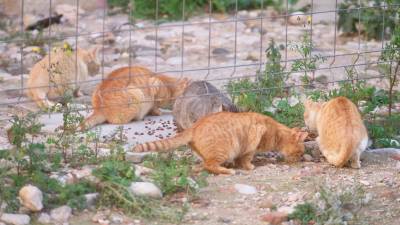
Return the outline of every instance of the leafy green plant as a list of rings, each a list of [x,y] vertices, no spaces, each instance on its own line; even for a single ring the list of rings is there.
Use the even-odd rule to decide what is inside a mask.
[[[400,29],[398,26],[394,32],[391,41],[387,43],[381,54],[381,59],[385,62],[380,66],[384,71],[384,73],[389,82],[389,100],[388,98],[389,104],[388,103],[389,111],[389,117],[392,111],[394,99],[394,91],[395,93],[394,87],[399,84],[399,78],[398,78],[400,71],[399,72],[400,64],[400,51],[399,53],[400,45]]]
[[[241,107],[251,111],[262,112],[267,108],[271,106],[273,100],[277,97],[282,97],[286,96],[284,86],[288,76],[281,64],[281,55],[278,47],[272,39],[266,51],[267,61],[264,71],[257,73],[256,81],[253,81],[248,78],[237,80],[232,80],[227,84],[227,89],[235,103]]]
[[[314,47],[313,43],[311,41],[309,33],[305,33],[300,44],[292,44],[291,47],[295,51],[300,54],[301,58],[294,61],[292,65],[291,72],[300,72],[304,73],[304,74],[301,79],[302,83],[307,86],[312,84],[313,83],[315,78],[314,74],[316,69],[317,69],[317,63],[319,63],[325,61],[324,57],[318,54],[312,54],[312,50]],[[309,73],[312,73],[311,78],[309,74]]]
[[[300,221],[301,225],[306,225],[310,223],[329,225],[344,225],[349,223],[358,221],[358,213],[362,207],[369,203],[369,197],[360,186],[354,186],[335,190],[325,187],[320,187],[319,191],[311,201],[297,205],[293,213],[289,214],[289,219]]]
[[[240,10],[253,9],[259,9],[262,3],[264,8],[270,6],[282,13],[285,9],[283,0],[238,0],[236,5],[236,1],[228,0],[213,0],[211,2],[212,12],[227,12],[234,11],[236,7]],[[112,7],[121,7],[127,9],[126,11],[137,18],[155,19],[156,15],[157,1],[139,0],[108,0],[108,5]],[[158,20],[176,20],[182,19],[183,1],[179,0],[158,0]],[[185,20],[190,16],[208,12],[209,4],[209,0],[193,0],[189,1],[185,1]],[[294,6],[299,0],[289,0],[288,3],[289,7],[289,11],[294,11]],[[131,8],[132,12],[129,12],[129,8]]]
[[[134,167],[129,163],[125,161],[111,160],[109,161],[104,161],[98,168],[93,171],[93,174],[101,180],[103,181],[107,181],[120,184],[120,185],[127,186],[132,182],[138,179],[135,175]]]
[[[12,154],[12,159],[16,162],[17,174],[20,174],[20,170],[28,169],[31,174],[35,169],[41,169],[44,165],[44,160],[43,156],[44,152],[44,145],[41,143],[36,143],[35,138],[40,134],[41,128],[44,126],[38,122],[37,118],[37,114],[30,113],[23,117],[21,117],[16,115],[12,117],[11,121],[12,125],[7,131],[8,137],[10,141],[16,147],[11,150]]]
[[[311,203],[306,202],[295,206],[294,211],[294,212],[289,215],[288,218],[290,220],[297,220],[301,222],[301,225],[308,225],[310,221],[311,222],[316,220],[316,211],[315,206]]]
[[[161,189],[165,194],[170,194],[178,192],[183,191],[190,193],[194,193],[201,187],[206,185],[205,174],[203,174],[196,178],[192,176],[191,165],[193,162],[193,157],[177,157],[174,153],[169,153],[164,155],[159,155],[151,156],[143,163],[147,166],[155,170],[151,175],[151,177],[154,181]]]
[[[399,23],[398,17],[399,11],[398,12],[400,1],[398,0],[389,0],[384,2],[389,6],[383,8],[382,1],[376,0],[371,1],[369,0],[346,0],[339,4],[339,12],[338,29],[347,34],[355,33],[359,30],[369,39],[375,39],[379,40],[388,38],[395,28]]]
[[[289,103],[288,99],[283,99],[279,101],[278,101],[275,112],[270,114],[270,116],[274,117],[277,121],[286,125],[290,127],[302,127],[304,124],[303,116],[304,112],[304,108],[303,104],[299,103],[296,104],[292,106]]]

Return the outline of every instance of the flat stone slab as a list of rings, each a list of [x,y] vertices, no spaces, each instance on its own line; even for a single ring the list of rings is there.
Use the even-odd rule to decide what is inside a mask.
[[[123,129],[123,134],[127,139],[128,144],[124,147],[127,149],[131,149],[135,144],[164,139],[169,137],[173,137],[176,133],[176,126],[174,125],[173,118],[169,111],[163,111],[163,115],[159,116],[151,116],[145,117],[144,121],[134,121],[130,123],[122,125]],[[52,113],[54,114],[43,115],[39,117],[39,121],[45,125],[42,129],[45,133],[51,134],[55,133],[55,129],[61,126],[63,122],[63,118],[62,113]],[[118,128],[122,126],[120,125],[109,124],[105,123],[97,126],[91,129],[91,131],[98,132],[101,142],[113,136],[117,136]],[[90,114],[86,112],[81,112],[85,117]]]

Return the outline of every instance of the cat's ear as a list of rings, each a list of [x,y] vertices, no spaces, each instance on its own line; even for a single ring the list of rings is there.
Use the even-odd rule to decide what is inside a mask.
[[[308,136],[308,132],[298,131],[295,135],[295,137],[296,141],[300,143],[300,142],[304,142],[304,141]]]

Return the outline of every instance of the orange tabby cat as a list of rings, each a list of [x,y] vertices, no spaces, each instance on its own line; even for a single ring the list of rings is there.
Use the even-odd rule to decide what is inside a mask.
[[[317,139],[321,151],[329,163],[342,168],[349,160],[351,161],[350,166],[353,168],[360,168],[360,154],[367,148],[368,140],[368,135],[360,114],[356,106],[348,99],[344,97],[338,97],[324,103],[316,103],[306,99],[304,117],[306,124],[310,130],[317,131],[319,136]]]
[[[81,95],[78,84],[87,79],[88,75],[95,75],[98,73],[100,65],[97,55],[99,48],[95,48],[90,51],[78,48],[76,58],[76,53],[73,49],[69,49],[68,46],[63,48],[54,48],[51,52],[51,54],[46,56],[34,65],[30,72],[27,84],[28,89],[27,94],[39,107],[44,108],[52,107],[56,103],[49,101],[61,97],[69,90],[74,93],[76,97]],[[49,62],[49,57],[52,60]]]
[[[146,143],[135,146],[134,151],[140,152],[157,150],[158,151],[173,149],[183,145],[187,144],[204,160],[204,168],[209,171],[216,174],[235,174],[234,170],[223,167],[222,164],[226,162],[234,162],[235,165],[246,170],[251,170],[255,168],[251,162],[255,153],[259,151],[269,151],[278,150],[282,152],[286,159],[290,162],[296,161],[300,158],[304,151],[304,147],[303,140],[309,135],[305,132],[300,132],[297,128],[291,129],[267,116],[261,114],[248,112],[242,113],[220,112],[201,118],[191,127],[174,137],[169,139]]]
[[[94,111],[81,125],[81,129],[88,129],[98,124],[106,122],[117,124],[121,124],[128,123],[133,120],[142,120],[147,114],[156,115],[161,115],[159,108],[173,102],[173,100],[183,92],[188,82],[188,78],[180,79],[174,78],[164,75],[156,74],[144,67],[126,67],[120,68],[114,71],[104,80],[96,88],[92,96],[92,104]]]

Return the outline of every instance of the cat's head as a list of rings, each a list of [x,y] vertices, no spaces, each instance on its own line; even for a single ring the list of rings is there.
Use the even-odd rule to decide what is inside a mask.
[[[305,110],[304,111],[304,117],[305,125],[312,131],[316,131],[316,118],[321,108],[323,103],[319,102],[314,102],[311,100],[306,99],[304,103]]]
[[[99,73],[101,63],[99,59],[99,53],[100,47],[97,46],[89,50],[85,50],[80,48],[78,48],[78,54],[87,66],[89,74],[89,75],[93,76]]]
[[[300,160],[300,159],[304,153],[304,141],[307,137],[309,133],[301,131],[299,128],[294,128],[282,131],[281,130],[280,141],[280,150],[285,157],[286,162],[295,162]]]
[[[174,82],[172,94],[174,99],[182,95],[186,88],[189,84],[190,83],[190,79],[186,78],[179,78]]]

